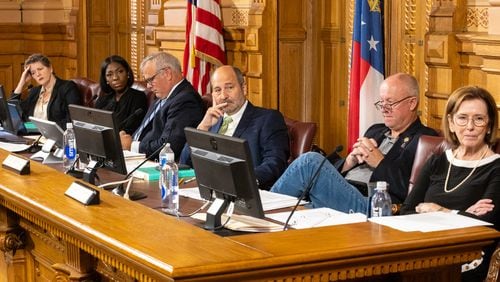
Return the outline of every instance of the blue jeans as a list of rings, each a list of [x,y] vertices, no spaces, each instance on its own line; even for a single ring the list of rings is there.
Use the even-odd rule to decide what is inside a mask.
[[[357,188],[348,183],[345,179],[329,161],[325,161],[309,193],[309,199],[313,208],[326,207],[347,213],[356,212],[366,214],[368,206],[368,198],[363,196]],[[310,183],[311,179],[316,172],[324,157],[317,153],[311,152],[302,155],[291,163],[291,164],[284,173],[273,186],[270,191],[274,192],[299,197]]]

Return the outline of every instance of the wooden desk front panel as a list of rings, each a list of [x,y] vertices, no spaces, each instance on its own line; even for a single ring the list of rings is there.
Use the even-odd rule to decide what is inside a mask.
[[[106,192],[101,192],[101,204],[93,206],[84,206],[65,196],[64,192],[74,179],[46,166],[32,162],[31,175],[19,176],[0,167],[0,248],[5,249],[5,238],[23,233],[27,235],[23,249],[17,250],[15,255],[10,251],[5,251],[8,268],[8,281],[32,281],[101,279],[153,281],[224,281],[301,279],[319,281],[332,281],[356,278],[374,279],[382,274],[395,273],[396,280],[418,281],[422,275],[443,275],[442,281],[453,281],[459,274],[459,264],[479,257],[481,248],[499,237],[499,233],[489,228],[481,227],[442,232],[420,233],[414,232],[406,233],[370,223],[355,224],[304,230],[293,230],[285,232],[246,235],[223,238],[139,204],[125,200]],[[6,157],[6,152],[0,152],[0,161]]]

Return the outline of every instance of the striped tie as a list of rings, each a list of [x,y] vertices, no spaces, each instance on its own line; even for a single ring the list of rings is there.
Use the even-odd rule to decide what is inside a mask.
[[[221,127],[219,129],[218,133],[224,135],[227,131],[229,124],[233,121],[231,117],[232,116],[227,116],[223,118],[223,121]]]
[[[144,129],[152,120],[162,107],[165,99],[161,99],[157,101],[156,101],[154,105],[154,110],[152,111],[150,115],[143,119],[143,121],[141,125],[135,132],[133,135],[133,140],[135,141],[139,141],[139,139]]]

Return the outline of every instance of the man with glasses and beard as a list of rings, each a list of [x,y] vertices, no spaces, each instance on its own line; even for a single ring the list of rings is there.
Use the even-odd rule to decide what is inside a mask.
[[[307,198],[314,208],[327,207],[345,212],[356,212],[365,213],[368,207],[368,197],[362,194],[357,187],[360,183],[367,186],[369,182],[384,181],[388,183],[388,191],[394,204],[401,204],[407,196],[409,181],[419,137],[423,135],[436,135],[435,131],[422,125],[417,114],[419,89],[417,80],[411,75],[399,73],[391,76],[384,80],[380,87],[380,100],[373,106],[383,114],[384,123],[372,125],[366,132],[364,137],[360,137],[354,145],[352,150],[346,158],[338,161],[334,165],[325,161],[321,167],[324,156],[313,152],[304,154],[293,162],[271,189],[271,191],[297,197],[301,195],[315,173],[319,169],[319,174],[312,187]]]

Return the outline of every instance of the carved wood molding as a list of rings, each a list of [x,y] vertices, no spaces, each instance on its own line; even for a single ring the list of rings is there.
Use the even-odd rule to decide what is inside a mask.
[[[118,258],[117,253],[106,252],[101,248],[95,247],[81,236],[76,236],[65,230],[52,222],[46,220],[34,213],[19,205],[4,199],[0,199],[0,205],[12,211],[24,220],[21,220],[21,227],[39,237],[45,242],[61,251],[65,250],[64,246],[56,243],[60,241],[66,242],[87,253],[97,260],[102,262],[134,279],[142,281],[151,281],[155,280],[124,261]],[[76,272],[72,271],[68,272],[68,266],[63,266],[60,264],[55,264],[55,269],[59,271],[59,277],[65,277],[68,273],[74,276]],[[83,277],[88,274],[84,273],[80,273]]]

